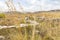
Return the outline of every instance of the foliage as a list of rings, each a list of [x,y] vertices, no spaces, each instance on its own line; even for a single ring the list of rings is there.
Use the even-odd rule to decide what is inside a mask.
[[[0,18],[5,18],[5,14],[1,13],[0,14]]]
[[[60,31],[60,25],[59,25],[60,24],[60,21],[57,20],[56,18],[54,21],[52,18],[49,20],[49,18],[44,18],[44,19],[37,19],[37,17],[35,18],[36,20],[34,20],[34,18],[32,16],[29,17],[29,19],[38,22],[39,24],[35,26],[34,24],[33,26],[29,25],[25,27],[19,27],[19,28],[7,28],[7,29],[0,29],[0,35],[2,35],[6,37],[6,40],[54,40],[54,39],[57,39],[60,40],[60,39],[57,38],[60,37],[60,34],[59,31]],[[16,22],[15,24],[18,24],[16,27],[19,25],[20,26],[19,24],[23,23],[23,24],[25,24],[25,20],[24,19],[22,19],[18,21],[17,19],[16,19],[17,17],[14,16],[14,17],[10,17],[14,19],[12,22],[12,19],[9,18],[9,20],[3,21],[1,25],[3,24],[3,25],[9,24],[9,25],[14,25],[14,22]],[[19,22],[17,23],[17,22]],[[7,23],[5,24],[5,23]],[[4,18],[4,17],[3,17]],[[8,17],[7,17],[8,18]],[[23,17],[22,17],[23,18]],[[13,23],[13,24],[12,23]],[[28,24],[28,23],[27,23]]]

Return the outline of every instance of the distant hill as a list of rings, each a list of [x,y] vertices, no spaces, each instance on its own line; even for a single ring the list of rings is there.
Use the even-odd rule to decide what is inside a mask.
[[[1,13],[7,13],[9,14],[10,13],[21,13],[19,14],[24,13],[37,13],[48,12],[60,12],[60,10],[52,10],[48,11],[42,11],[30,12],[22,12],[16,11],[4,12]]]

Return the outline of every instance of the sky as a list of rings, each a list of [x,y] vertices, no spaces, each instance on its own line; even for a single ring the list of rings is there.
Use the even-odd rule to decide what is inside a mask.
[[[14,5],[17,11],[23,11],[20,9],[20,5],[19,7],[18,2],[20,2],[21,6],[22,6],[24,11],[28,12],[41,11],[47,11],[51,10],[60,9],[60,0],[13,0]],[[0,11],[8,11],[8,8],[6,4],[5,5],[5,0],[0,0]]]

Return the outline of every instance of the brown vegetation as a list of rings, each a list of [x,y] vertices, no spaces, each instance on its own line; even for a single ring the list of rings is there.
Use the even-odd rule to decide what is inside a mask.
[[[11,13],[6,14],[8,13],[6,13],[4,18],[0,19],[1,21],[2,19],[2,23],[0,20],[0,25],[4,25],[8,26],[12,25],[16,25],[16,27],[17,27],[22,23],[26,23],[25,20],[26,22],[25,17],[29,17],[29,20],[34,20],[38,22],[40,24],[38,25],[32,26],[30,25],[25,27],[14,28],[0,29],[0,35],[3,35],[5,38],[5,40],[60,40],[60,31],[59,33],[60,29],[60,12],[42,12],[38,13],[40,12],[36,13],[30,13],[32,14],[28,13],[28,15],[26,12],[26,14],[13,12]],[[34,16],[35,18],[36,19],[33,18]]]

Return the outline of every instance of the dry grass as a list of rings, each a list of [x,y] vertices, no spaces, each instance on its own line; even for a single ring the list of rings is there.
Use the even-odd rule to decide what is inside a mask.
[[[6,25],[6,24],[16,25],[16,27],[18,27],[18,28],[0,29],[0,35],[2,35],[5,36],[5,40],[60,40],[60,19],[57,18],[60,18],[60,12],[58,12],[58,15],[57,12],[45,12],[45,13],[44,12],[36,14],[34,13],[34,14],[17,14],[15,13],[15,14],[7,14],[5,15],[5,19],[3,23],[5,23],[3,25],[5,24]],[[35,26],[31,26],[31,25],[24,27],[21,28],[21,27],[18,27],[20,23],[21,24],[21,23],[25,23],[25,18],[26,16],[32,17],[30,19],[33,18],[33,15],[35,17],[35,21],[37,21],[40,24]],[[41,19],[39,19],[37,17],[41,17]],[[42,19],[42,17],[45,17]],[[52,18],[55,18],[55,19],[52,19]],[[49,18],[51,18],[49,19]],[[34,19],[33,20],[34,20]],[[50,20],[51,19],[51,20]]]

